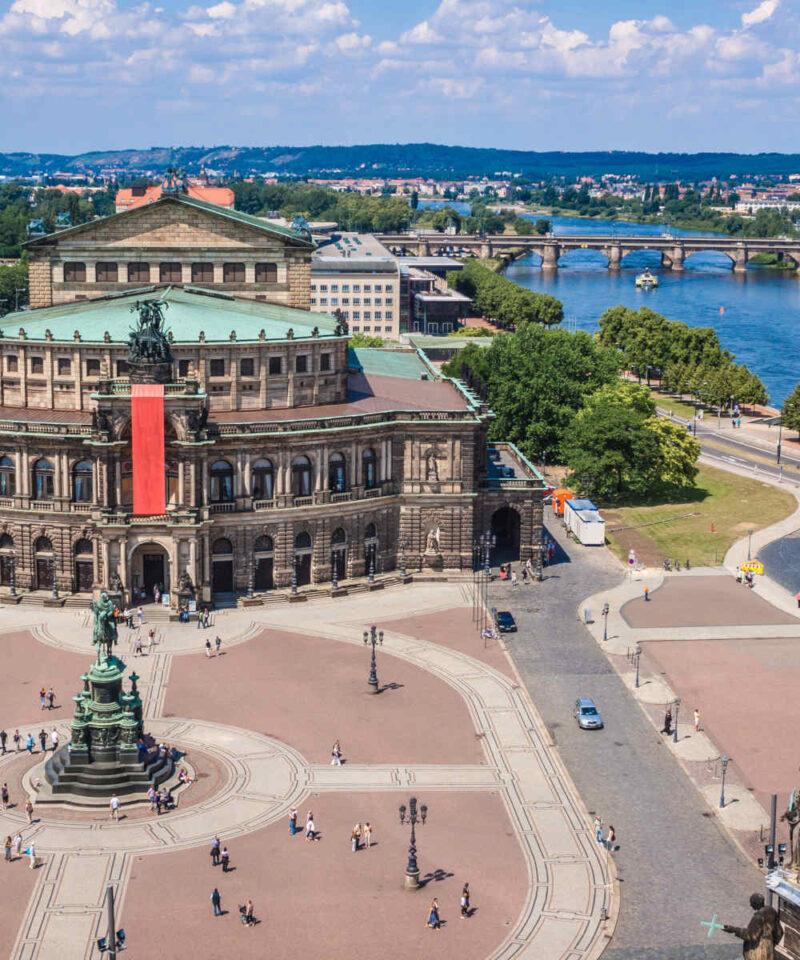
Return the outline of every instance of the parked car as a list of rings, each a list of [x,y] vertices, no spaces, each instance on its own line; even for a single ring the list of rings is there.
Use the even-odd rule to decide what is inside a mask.
[[[498,630],[501,632],[517,632],[517,626],[513,615],[507,611],[499,611],[496,619]]]
[[[573,714],[579,725],[582,729],[600,729],[604,726],[602,718],[592,699],[583,698],[576,700],[574,708]]]

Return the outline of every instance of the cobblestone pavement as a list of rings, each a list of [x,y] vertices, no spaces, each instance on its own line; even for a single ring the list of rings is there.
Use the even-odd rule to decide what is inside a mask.
[[[619,921],[605,958],[612,960],[726,960],[741,955],[740,944],[709,941],[701,923],[715,913],[731,922],[747,914],[748,895],[764,886],[761,877],[718,826],[704,802],[577,615],[586,598],[594,594],[593,615],[599,622],[603,592],[623,582],[624,570],[613,567],[609,553],[573,545],[551,519],[550,533],[560,546],[556,564],[544,570],[547,578],[542,584],[512,586],[495,580],[490,590],[490,604],[511,611],[517,620],[520,632],[505,637],[510,652],[589,811],[615,826],[619,844],[616,861],[622,893]],[[604,717],[604,731],[579,731],[570,713],[578,696],[593,697]]]
[[[512,675],[489,664],[497,651],[474,657],[475,637],[457,638],[463,611],[470,608],[464,585],[411,586],[385,591],[378,605],[369,594],[305,606],[288,605],[218,618],[227,654],[216,663],[197,651],[203,634],[179,625],[163,624],[155,650],[145,658],[125,657],[139,673],[150,726],[158,737],[189,747],[189,763],[213,768],[216,779],[193,804],[190,788],[174,813],[159,818],[138,810],[117,824],[90,812],[83,820],[70,811],[43,804],[29,828],[18,805],[0,816],[0,829],[12,833],[21,826],[25,844],[34,840],[41,862],[27,906],[10,923],[22,917],[16,941],[7,954],[14,960],[69,960],[90,957],[92,936],[102,929],[102,896],[108,881],[117,885],[120,922],[126,924],[132,949],[138,932],[143,957],[163,949],[163,941],[149,943],[147,927],[132,928],[124,916],[131,879],[143,858],[180,857],[172,888],[138,888],[157,913],[160,898],[173,905],[184,923],[197,908],[181,899],[181,870],[192,872],[195,854],[208,866],[206,844],[213,833],[242,842],[276,829],[292,805],[334,807],[334,798],[356,796],[404,798],[412,791],[440,797],[451,844],[459,842],[452,828],[478,817],[512,837],[522,863],[522,872],[496,870],[490,835],[472,848],[496,877],[473,923],[492,922],[495,934],[478,927],[475,942],[436,937],[438,956],[515,958],[594,960],[605,946],[617,912],[605,856],[593,839],[589,818],[531,701]],[[214,717],[168,716],[172,678],[202,672],[207,686],[226,682],[221,671],[238,662],[245,686],[232,693],[253,703],[262,729],[272,728],[275,711],[287,709],[267,691],[298,684],[294,704],[297,740],[308,743],[303,698],[313,702],[316,690],[331,684],[368,730],[377,728],[397,691],[354,697],[320,655],[314,671],[299,661],[301,644],[332,648],[344,663],[355,647],[361,659],[360,683],[366,683],[362,629],[377,609],[393,626],[385,630],[380,669],[388,681],[394,659],[407,666],[402,678],[412,688],[418,670],[447,685],[444,709],[428,691],[415,708],[429,711],[428,737],[448,724],[469,725],[479,746],[473,762],[422,763],[425,727],[415,731],[404,762],[363,762],[354,754],[342,769],[307,759],[291,741],[229,724],[223,698]],[[260,883],[271,881],[270,908],[290,915],[298,908],[317,943],[343,915],[327,916],[326,881],[312,911],[307,911],[291,887],[273,882],[292,869],[296,885],[304,881],[294,858],[283,848],[260,869]],[[40,644],[90,655],[79,617],[66,610],[45,615],[27,642],[19,683],[30,685]],[[443,645],[402,629],[409,609],[421,617],[438,616],[457,625]],[[220,955],[204,945],[198,921],[183,928],[197,960]],[[264,956],[271,930],[265,923],[262,936],[236,948],[239,957]],[[368,926],[359,924],[356,906],[352,956],[370,956],[361,938]],[[257,650],[270,669],[266,679],[247,667],[246,652]],[[0,759],[0,779],[28,760],[11,754]],[[322,734],[328,744],[343,701],[331,707]],[[3,626],[15,637],[20,637],[18,608]],[[523,889],[502,887],[520,874],[528,879]],[[381,932],[390,932],[395,921],[389,909]],[[147,918],[140,905],[131,905],[131,918]],[[473,859],[469,875],[481,875],[481,861]],[[504,923],[508,902],[522,902]],[[612,921],[602,920],[603,905],[611,907]],[[0,716],[0,722],[13,729],[14,716]],[[60,716],[56,724],[65,732],[69,717]],[[383,899],[399,896],[393,883]],[[381,863],[380,847],[370,863]],[[13,868],[30,875],[24,863]]]

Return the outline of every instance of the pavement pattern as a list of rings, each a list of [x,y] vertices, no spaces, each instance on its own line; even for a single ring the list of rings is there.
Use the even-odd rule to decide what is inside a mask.
[[[229,612],[217,618],[225,655],[210,660],[201,652],[205,634],[180,624],[159,624],[157,643],[147,657],[132,657],[132,638],[120,631],[126,661],[139,673],[148,726],[158,737],[187,751],[187,762],[201,779],[181,796],[177,811],[160,817],[133,808],[116,824],[97,812],[84,816],[48,805],[37,810],[29,827],[20,802],[0,815],[0,829],[34,842],[42,865],[30,872],[25,859],[7,868],[14,871],[15,900],[30,891],[9,956],[15,960],[67,960],[91,955],[91,939],[102,927],[102,897],[108,881],[117,886],[119,924],[126,926],[131,957],[155,955],[167,942],[187,942],[196,958],[219,956],[219,943],[236,941],[237,956],[306,956],[325,940],[327,957],[374,956],[375,936],[390,934],[404,952],[419,953],[422,941],[444,956],[476,957],[595,958],[612,932],[617,899],[606,854],[595,841],[589,818],[534,706],[512,671],[499,648],[483,648],[478,629],[464,632],[470,601],[462,585],[402,586],[380,595],[385,640],[379,651],[380,696],[365,693],[368,658],[361,636],[377,605],[370,595],[297,605]],[[57,683],[62,702],[87,664],[89,647],[84,614],[65,611],[33,611],[3,608],[4,638],[19,646],[18,684],[25,687],[25,702],[4,702],[2,721],[8,730],[38,723],[38,684]],[[396,809],[413,792],[426,800],[432,813],[419,842],[425,889],[418,897],[401,890],[408,830],[397,823]],[[208,843],[215,833],[235,848],[236,880],[226,892],[227,919],[214,920],[208,902],[213,875],[199,883],[197,873],[209,870]],[[319,857],[301,841],[299,857],[288,850],[288,811],[312,806],[323,825]],[[366,809],[379,827],[377,847],[353,861],[348,842],[352,816],[364,822]],[[14,783],[30,783],[42,756],[0,758],[0,778],[15,771]],[[260,896],[265,921],[252,931],[239,926],[234,900]],[[476,914],[467,924],[456,924],[459,884],[468,877],[475,892]],[[436,935],[424,928],[428,896],[433,893],[443,898],[446,928]],[[327,754],[335,736],[342,737],[347,763],[331,768]],[[440,624],[438,644],[424,637],[426,617]],[[64,710],[47,720],[65,733],[70,719]],[[416,618],[408,634],[402,631],[410,610]],[[366,864],[354,880],[351,864]]]

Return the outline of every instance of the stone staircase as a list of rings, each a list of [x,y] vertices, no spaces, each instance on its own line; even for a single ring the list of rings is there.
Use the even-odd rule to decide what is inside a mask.
[[[174,775],[174,763],[170,756],[161,757],[156,749],[151,752],[145,760],[128,764],[96,762],[92,763],[72,761],[69,753],[68,746],[64,746],[45,762],[45,781],[39,787],[37,803],[75,803],[80,804],[107,803],[114,792],[125,802],[138,802],[145,798],[150,785],[157,787],[169,780]]]

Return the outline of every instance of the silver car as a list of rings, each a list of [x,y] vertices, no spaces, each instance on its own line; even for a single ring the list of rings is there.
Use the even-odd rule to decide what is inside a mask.
[[[579,725],[582,729],[600,729],[604,726],[602,718],[592,699],[578,699],[575,703],[573,714]]]

